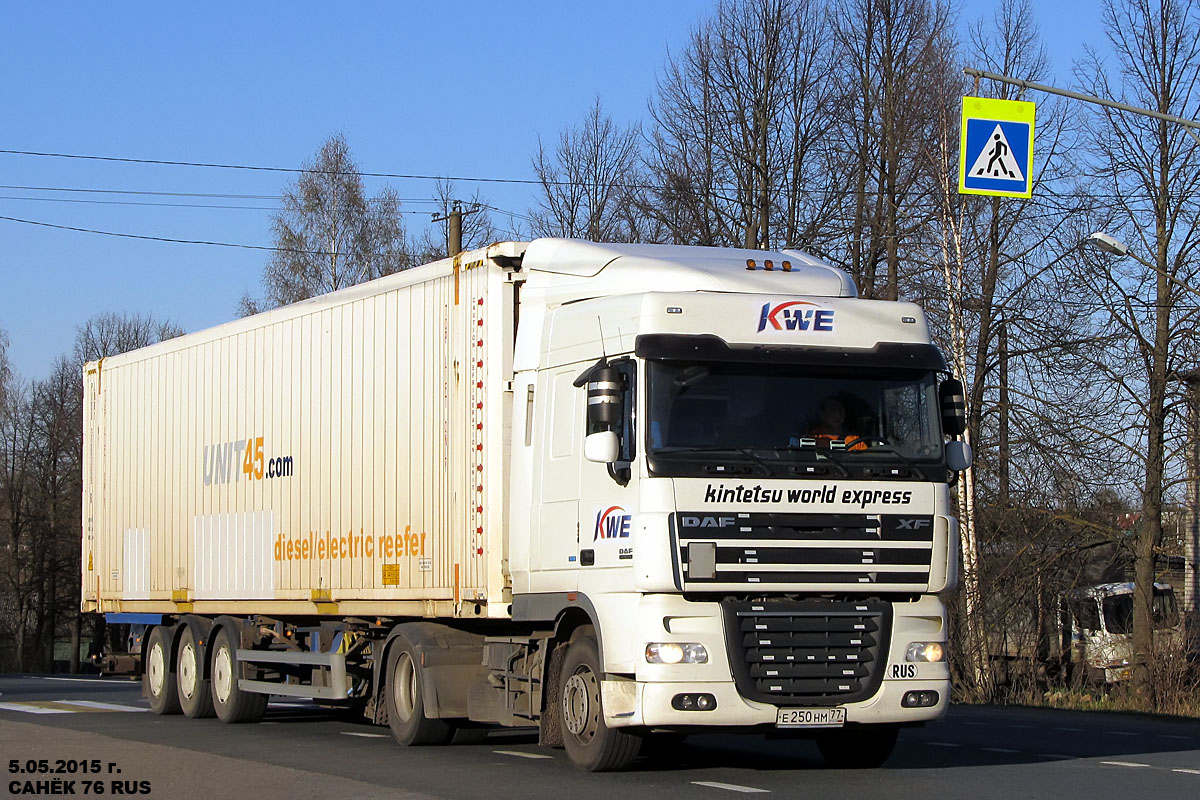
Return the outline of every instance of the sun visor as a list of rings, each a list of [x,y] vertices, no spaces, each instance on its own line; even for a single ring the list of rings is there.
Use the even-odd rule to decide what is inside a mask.
[[[730,344],[719,337],[709,334],[694,335],[674,334],[643,334],[636,337],[635,352],[638,357],[654,360],[792,364],[881,369],[912,369],[944,371],[948,368],[940,351],[932,344],[886,342],[878,344],[872,348],[846,348],[769,344]]]

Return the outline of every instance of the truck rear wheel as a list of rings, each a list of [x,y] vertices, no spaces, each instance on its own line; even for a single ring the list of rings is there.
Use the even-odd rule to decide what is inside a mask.
[[[170,641],[170,630],[161,626],[155,626],[150,634],[144,652],[145,661],[143,678],[145,694],[148,698],[151,711],[158,715],[179,714],[181,710],[176,682],[176,674],[171,670]]]
[[[211,684],[212,700],[217,717],[226,723],[258,722],[266,710],[268,699],[266,695],[246,691],[240,688],[238,681],[241,676],[241,665],[236,656],[236,649],[228,628],[221,628],[214,640]]]
[[[568,646],[559,682],[558,710],[564,746],[571,761],[579,768],[589,772],[622,770],[629,766],[638,755],[643,740],[627,731],[608,727],[604,721],[601,693],[602,668],[596,639],[592,626],[585,626],[576,630]]]
[[[179,704],[184,714],[190,718],[212,717],[214,714],[209,681],[203,677],[203,660],[201,650],[196,638],[194,629],[189,625],[184,627],[179,644],[176,676]]]
[[[895,726],[881,725],[870,725],[825,732],[818,736],[817,744],[827,766],[840,769],[878,768],[891,756],[897,741],[899,729]]]
[[[389,648],[387,662],[387,681],[385,690],[389,725],[397,742],[404,746],[445,744],[449,742],[455,731],[445,720],[426,716],[423,699],[424,676],[420,667],[420,658],[411,642],[405,636],[398,636]]]

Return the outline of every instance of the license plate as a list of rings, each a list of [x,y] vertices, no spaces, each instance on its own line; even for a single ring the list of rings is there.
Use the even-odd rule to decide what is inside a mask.
[[[845,725],[846,709],[838,707],[831,708],[778,708],[777,713],[776,728],[806,728],[841,727]]]

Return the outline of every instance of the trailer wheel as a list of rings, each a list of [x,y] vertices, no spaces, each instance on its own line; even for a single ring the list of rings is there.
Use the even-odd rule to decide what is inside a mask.
[[[176,675],[179,704],[184,714],[190,718],[199,718],[210,717],[214,715],[209,681],[203,678],[203,663],[201,651],[193,628],[189,625],[184,627],[179,644]]]
[[[584,626],[576,630],[568,646],[559,682],[558,712],[561,716],[560,725],[564,746],[571,761],[578,767],[589,772],[622,770],[629,766],[639,753],[642,739],[625,730],[606,727],[603,715],[601,692],[602,673],[598,647],[592,626]]]
[[[404,746],[445,744],[449,742],[455,730],[443,719],[426,717],[423,700],[423,676],[420,665],[420,659],[412,643],[403,636],[398,636],[389,648],[387,662],[387,680],[385,690],[389,725],[397,742]]]
[[[221,628],[214,641],[214,652],[212,666],[211,688],[213,705],[217,716],[221,721],[229,723],[258,722],[266,710],[268,699],[266,695],[247,691],[240,688],[238,681],[241,676],[241,665],[236,656],[236,648],[233,643],[228,628]]]
[[[877,768],[887,761],[895,747],[899,731],[898,727],[883,725],[871,725],[825,732],[817,737],[817,744],[827,766],[838,769],[852,769]]]
[[[151,632],[146,644],[143,680],[145,692],[148,698],[151,711],[157,715],[179,714],[181,710],[176,682],[176,674],[171,670],[170,643],[169,629],[162,626],[155,626]]]

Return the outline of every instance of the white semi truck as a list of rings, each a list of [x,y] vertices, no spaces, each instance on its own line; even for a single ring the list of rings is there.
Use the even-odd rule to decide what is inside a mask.
[[[86,365],[82,609],[146,628],[142,683],[154,713],[258,721],[271,694],[357,706],[405,745],[442,743],[462,728],[536,725],[544,745],[565,746],[572,762],[587,770],[623,769],[651,730],[730,730],[814,737],[829,763],[874,766],[889,757],[899,728],[941,717],[950,692],[943,593],[956,583],[958,542],[947,482],[967,465],[961,385],[948,374],[919,307],[859,299],[848,275],[804,253],[541,240],[503,243]]]

